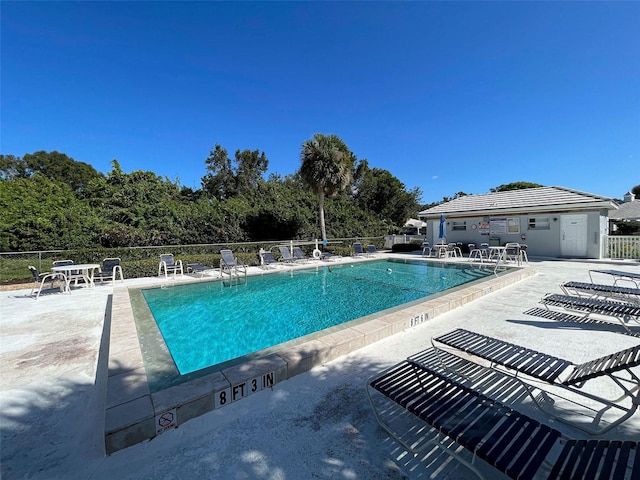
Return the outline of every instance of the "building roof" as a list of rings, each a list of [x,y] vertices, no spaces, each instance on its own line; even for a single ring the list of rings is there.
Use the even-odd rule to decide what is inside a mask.
[[[623,203],[618,206],[618,210],[614,212],[610,215],[610,219],[617,220],[640,220],[640,200],[635,200]]]
[[[442,214],[449,215],[482,215],[511,214],[527,212],[537,212],[567,210],[575,210],[601,208],[614,210],[618,208],[611,198],[578,191],[563,187],[553,186],[504,191],[479,195],[469,195],[460,197],[420,212],[419,216],[423,218],[438,217]]]

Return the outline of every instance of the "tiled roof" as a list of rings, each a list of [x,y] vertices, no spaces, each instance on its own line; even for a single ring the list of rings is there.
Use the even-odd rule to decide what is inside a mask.
[[[556,209],[604,208],[615,209],[616,207],[611,198],[578,191],[562,187],[554,186],[514,190],[478,195],[469,195],[461,197],[420,212],[420,217],[438,216],[442,214],[470,214],[475,213],[479,214],[488,213],[494,214],[523,211],[540,211]]]
[[[635,201],[627,202],[623,203],[618,206],[618,210],[610,215],[610,219],[621,220],[635,220],[640,219],[640,200],[633,200]]]

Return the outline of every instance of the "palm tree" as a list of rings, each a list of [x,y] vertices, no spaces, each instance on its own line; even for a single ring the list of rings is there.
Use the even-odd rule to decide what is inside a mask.
[[[324,135],[318,133],[311,139],[302,143],[301,158],[302,164],[300,170],[301,178],[318,194],[319,202],[319,214],[322,239],[327,240],[324,213],[324,204],[325,198],[334,196],[349,186],[353,180],[355,157],[344,142],[336,135]]]

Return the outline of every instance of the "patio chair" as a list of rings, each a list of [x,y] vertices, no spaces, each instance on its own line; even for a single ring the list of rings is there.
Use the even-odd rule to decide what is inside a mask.
[[[293,258],[298,262],[305,263],[309,261],[310,259],[309,257],[305,255],[301,248],[296,246],[297,247],[293,247]]]
[[[103,260],[102,265],[99,272],[94,274],[94,281],[97,280],[103,281],[108,280],[114,282],[119,274],[121,282],[123,282],[123,274],[121,266],[121,258],[107,258]]]
[[[278,246],[283,261],[287,263],[294,263],[296,259],[292,256],[291,252],[287,246]]]
[[[361,243],[354,243],[353,245],[354,255],[352,256],[356,257],[360,257],[365,256],[365,252],[364,251]]]
[[[183,266],[181,260],[175,260],[174,255],[172,254],[160,254],[160,260],[158,270],[158,276],[160,276],[164,271],[165,279],[169,278],[167,274],[172,273],[175,279],[176,274],[179,272],[182,277],[183,273]]]
[[[514,243],[510,242],[505,244],[505,248],[503,256],[504,261],[513,261],[520,265],[522,260],[521,253],[520,245],[518,243]]]
[[[556,419],[592,434],[601,434],[622,423],[634,414],[640,404],[640,378],[630,370],[640,364],[640,345],[589,361],[578,364],[501,340],[463,329],[457,329],[431,339],[436,354],[443,345],[490,362],[490,368],[503,367],[499,371],[510,374],[522,380],[518,375],[522,374],[574,393],[603,405],[593,422],[594,426],[606,411],[616,409],[621,412],[620,416],[603,427],[592,427],[581,423],[577,423],[546,408],[546,402],[538,400],[537,396],[532,393],[533,387],[527,383],[521,382],[528,391],[535,405]],[[607,399],[588,392],[582,388],[588,381],[597,378],[607,378],[622,390],[622,396],[615,399]],[[625,398],[630,400],[629,406],[624,406],[622,402]],[[628,377],[619,376],[618,372],[626,372]],[[443,360],[442,365],[448,368]]]
[[[429,242],[423,242],[422,245],[422,254],[423,258],[425,256],[431,257],[432,255],[432,250]]]
[[[582,296],[586,296],[590,298],[599,298],[604,299],[621,300],[626,302],[640,304],[640,288],[623,287],[614,285],[607,285],[584,282],[579,282],[571,281],[561,284],[561,288],[567,295]]]
[[[378,253],[376,248],[375,245],[370,244],[368,245],[367,246],[367,255],[373,257],[375,257],[377,253]]]
[[[385,431],[409,452],[417,455],[435,446],[482,478],[482,474],[473,463],[477,456],[492,467],[513,479],[533,479],[543,474],[551,463],[551,478],[591,479],[608,478],[614,472],[614,478],[624,478],[625,473],[631,474],[630,478],[640,478],[639,443],[634,441],[584,440],[569,440],[562,438],[561,432],[448,377],[426,366],[408,359],[387,369],[367,383],[367,392],[376,420]],[[396,431],[386,417],[394,419],[393,410],[388,408],[388,402],[392,402],[429,426],[435,434],[434,438],[425,437],[423,429],[402,423],[402,431]],[[420,431],[420,442],[411,442],[404,440],[411,431]],[[464,447],[473,457],[469,462],[458,446]],[[560,455],[552,462],[556,451],[562,449]]]
[[[54,288],[54,282],[57,281],[59,282],[59,286],[61,293],[63,290],[63,284],[66,280],[64,274],[55,272],[44,273],[40,273],[34,266],[27,266],[33,276],[34,282],[32,289],[30,293],[30,297],[36,294],[35,299],[37,300],[44,287],[45,283],[50,282],[50,288]]]
[[[220,251],[221,256],[220,265],[221,275],[226,273],[231,277],[234,273],[237,277],[239,271],[241,271],[246,277],[247,273],[247,267],[249,266],[239,263],[238,259],[234,257],[232,250],[225,249]]]
[[[618,320],[623,327],[630,333],[632,333],[627,324],[631,321],[640,324],[640,305],[618,302],[609,300],[605,300],[556,294],[548,294],[540,301],[547,309],[551,306],[556,306],[571,311],[582,313],[584,320],[594,314],[612,318]]]

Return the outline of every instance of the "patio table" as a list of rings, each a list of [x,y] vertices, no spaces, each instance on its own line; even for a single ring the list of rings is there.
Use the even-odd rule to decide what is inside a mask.
[[[92,288],[94,287],[94,273],[96,269],[100,269],[100,264],[73,264],[71,265],[63,265],[52,267],[52,272],[62,273],[65,278],[65,291],[70,293],[70,286],[71,278],[69,273],[73,271],[79,271],[75,278],[79,277],[84,280],[85,284]]]

